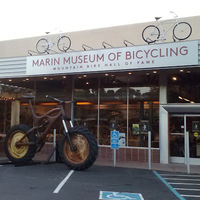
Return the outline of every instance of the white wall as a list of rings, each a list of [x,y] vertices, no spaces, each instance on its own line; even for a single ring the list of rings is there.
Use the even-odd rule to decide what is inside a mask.
[[[76,32],[62,33],[67,35],[71,38],[72,42],[71,48],[75,51],[83,51],[82,45],[85,44],[95,49],[99,49],[103,48],[102,42],[106,42],[115,47],[120,47],[125,46],[124,41],[125,39],[136,45],[141,45],[146,44],[142,38],[142,30],[148,25],[156,22],[150,23],[144,23],[127,25],[114,27],[89,30]],[[0,58],[9,57],[24,56],[28,56],[28,50],[36,51],[35,47],[37,42],[42,36],[38,37],[14,40],[6,41],[0,41]],[[195,16],[197,17],[180,18],[179,21],[185,21],[191,24],[193,30],[192,34],[188,40],[196,40],[200,39],[200,16]],[[172,42],[171,34],[168,34],[167,42]],[[52,35],[52,39],[57,37],[56,35]],[[53,49],[56,50],[58,49]]]

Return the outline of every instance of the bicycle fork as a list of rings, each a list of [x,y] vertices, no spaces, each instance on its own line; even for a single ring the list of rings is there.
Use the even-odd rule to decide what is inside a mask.
[[[62,123],[65,131],[65,135],[66,135],[70,145],[71,151],[75,151],[75,150],[71,141],[71,138],[70,138],[68,130],[64,117],[63,116]],[[70,122],[71,127],[73,127],[72,121],[70,119],[69,123]]]

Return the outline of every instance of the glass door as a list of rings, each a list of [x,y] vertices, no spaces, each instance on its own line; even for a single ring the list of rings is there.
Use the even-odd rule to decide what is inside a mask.
[[[175,163],[185,163],[185,132],[189,132],[189,141],[190,159],[190,163],[193,164],[200,165],[200,115],[170,115],[169,126],[169,139],[170,143],[169,146],[170,158],[170,162]]]
[[[198,115],[186,115],[186,131],[189,132],[189,139],[190,157],[190,163],[192,164],[196,164],[200,165],[200,116]]]
[[[170,162],[177,163],[183,163],[184,161],[185,152],[184,143],[184,116],[182,115],[170,115],[169,126],[169,142],[170,140],[169,146],[170,158]]]

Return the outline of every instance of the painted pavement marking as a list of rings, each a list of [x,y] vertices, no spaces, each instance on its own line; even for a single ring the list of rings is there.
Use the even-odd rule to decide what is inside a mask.
[[[164,183],[170,188],[170,190],[176,194],[180,194],[176,191],[180,191],[182,194],[179,195],[182,196],[178,198],[181,199],[181,197],[184,199],[188,197],[189,198],[199,198],[200,196],[200,189],[198,188],[197,188],[199,185],[200,187],[200,179],[198,179],[200,176],[198,175],[193,175],[175,174],[163,174],[161,173],[160,175],[155,172],[154,172],[163,182]],[[190,192],[190,194],[185,194],[182,192]],[[187,186],[193,186],[193,188],[187,188]],[[168,179],[171,182],[167,182]],[[176,186],[177,187],[172,187],[172,186]],[[178,181],[180,182],[175,182]],[[196,187],[194,186],[198,186]],[[164,177],[161,177],[162,176]]]
[[[73,173],[74,171],[75,170],[71,170],[68,174],[63,180],[62,182],[61,180],[61,182],[54,191],[53,193],[58,193],[63,186],[67,181]]]
[[[177,197],[178,198],[181,200],[187,200],[183,197],[181,197],[183,196],[179,194],[167,181],[163,178],[155,171],[153,171],[154,174],[168,187]]]
[[[144,200],[143,196],[139,193],[128,193],[118,192],[104,191],[100,191],[99,200],[108,200],[106,199],[113,200]]]

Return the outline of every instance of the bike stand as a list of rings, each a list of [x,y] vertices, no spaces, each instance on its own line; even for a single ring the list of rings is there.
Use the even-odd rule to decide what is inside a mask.
[[[54,147],[53,148],[46,161],[46,162],[43,163],[45,164],[56,163],[56,161],[51,161],[50,163],[50,159],[51,159],[53,155],[56,150],[56,146]]]

